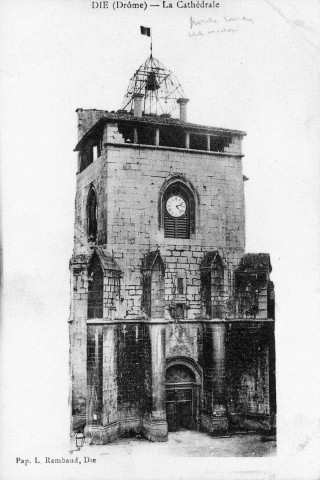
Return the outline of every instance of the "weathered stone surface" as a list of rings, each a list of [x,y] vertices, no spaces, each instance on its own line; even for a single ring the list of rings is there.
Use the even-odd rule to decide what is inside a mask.
[[[188,428],[203,429],[211,433],[227,431],[228,424],[240,428],[271,429],[274,424],[275,409],[274,298],[273,285],[270,279],[269,257],[265,254],[245,254],[245,219],[243,178],[241,156],[241,132],[230,131],[230,141],[222,153],[128,144],[118,123],[118,116],[95,110],[80,110],[79,114],[79,140],[82,149],[89,134],[91,145],[95,142],[92,132],[99,135],[100,155],[77,175],[74,249],[71,261],[70,363],[72,382],[72,412],[74,429],[82,428],[93,443],[107,443],[123,434],[142,434],[152,441],[166,441],[168,432],[167,418],[184,418],[192,415]],[[164,193],[167,185],[173,185],[174,181],[183,183],[192,195],[189,238],[166,238],[164,234]],[[88,314],[88,291],[92,295],[93,258],[100,263],[103,274],[102,291],[103,300],[101,319]],[[166,391],[165,371],[167,362],[180,363],[192,373],[187,381]],[[88,195],[93,188],[96,196],[97,235],[94,241],[88,234]],[[111,117],[97,126],[98,119]],[[148,128],[157,128],[150,119]]]

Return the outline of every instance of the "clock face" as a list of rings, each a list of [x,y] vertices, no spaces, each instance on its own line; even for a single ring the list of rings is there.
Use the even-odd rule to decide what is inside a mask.
[[[187,207],[185,202],[183,198],[177,195],[176,195],[169,197],[169,198],[166,203],[166,208],[168,213],[173,217],[180,217],[184,215]]]

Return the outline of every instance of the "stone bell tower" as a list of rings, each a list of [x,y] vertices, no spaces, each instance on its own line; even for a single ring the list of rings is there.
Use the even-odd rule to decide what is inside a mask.
[[[151,441],[165,441],[169,432],[183,428],[201,430],[214,434],[234,428],[271,430],[275,424],[274,298],[269,254],[245,254],[245,215],[241,141],[245,132],[188,123],[187,118],[187,99],[177,79],[151,55],[132,77],[121,109],[116,112],[78,109],[78,165],[75,216],[74,251],[70,262],[71,276],[70,359],[72,390],[72,429],[83,430],[92,443],[106,443],[127,432],[141,433]],[[179,111],[179,118],[173,116],[175,110]]]

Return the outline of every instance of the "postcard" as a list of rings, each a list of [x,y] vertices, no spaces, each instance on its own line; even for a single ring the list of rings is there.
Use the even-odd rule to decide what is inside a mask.
[[[319,139],[320,2],[296,0],[266,1],[242,0],[134,0],[3,1],[0,6],[1,90],[1,134],[3,271],[1,349],[1,477],[7,479],[227,479],[318,479],[320,475],[319,288],[320,264]]]

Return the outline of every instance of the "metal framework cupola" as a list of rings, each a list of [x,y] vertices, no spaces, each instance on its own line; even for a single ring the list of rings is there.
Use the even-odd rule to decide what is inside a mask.
[[[185,97],[182,87],[178,80],[171,71],[165,68],[157,59],[153,57],[152,53],[140,67],[139,67],[130,80],[128,88],[121,109],[130,112],[134,111],[134,99],[138,96],[142,98],[142,113],[145,115],[169,115],[179,107],[177,100]]]

